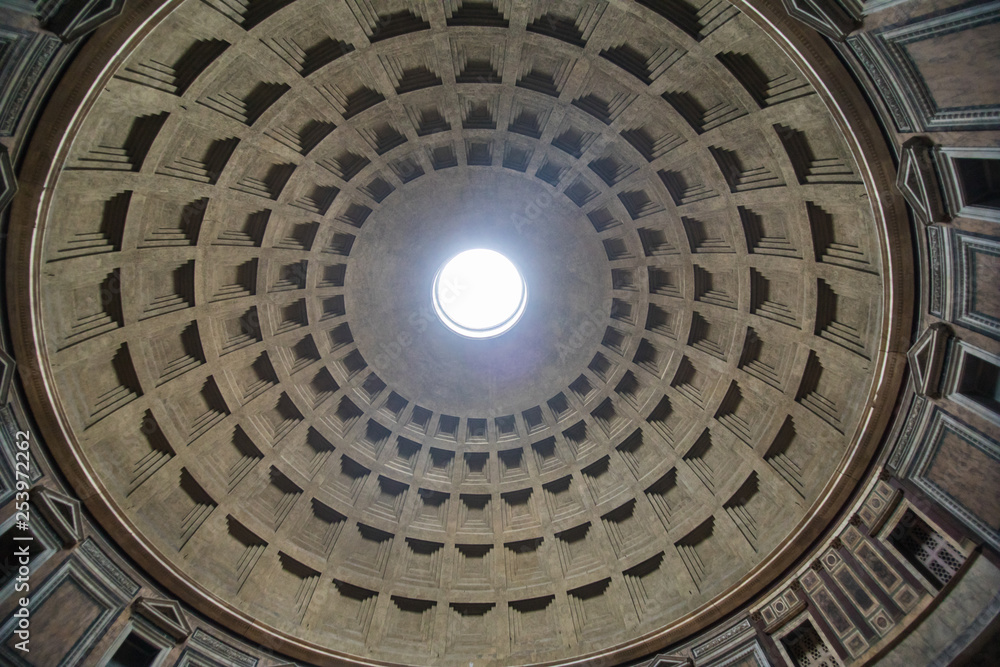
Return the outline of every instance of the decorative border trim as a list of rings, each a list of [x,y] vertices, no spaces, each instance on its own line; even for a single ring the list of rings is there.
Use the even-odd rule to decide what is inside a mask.
[[[950,273],[949,238],[942,227],[936,225],[926,226],[929,270],[929,288],[928,313],[946,320],[950,310],[948,300],[948,277]]]
[[[752,643],[739,647],[732,652],[722,657],[717,660],[703,663],[704,667],[729,667],[732,665],[738,665],[745,666],[747,660],[752,660],[756,667],[770,667],[771,663],[768,661],[767,656],[759,642],[755,639]]]
[[[754,633],[749,618],[744,618],[743,620],[707,641],[693,648],[692,653],[693,657],[700,658],[715,651],[720,647],[733,641],[739,636],[745,633]]]
[[[940,444],[946,432],[950,431],[962,438],[1000,464],[1000,444],[951,415],[936,407],[931,415],[923,452],[907,476],[922,490],[995,548],[1000,548],[1000,531],[994,530],[980,518],[954,498],[946,491],[925,476],[940,449]]]
[[[5,93],[0,99],[0,136],[12,136],[22,116],[28,101],[35,90],[39,80],[45,73],[53,57],[62,44],[60,40],[53,35],[24,32],[22,38],[28,42],[15,55],[10,65],[10,71],[1,76]],[[5,202],[0,201],[0,211],[5,206]]]
[[[912,457],[915,443],[923,429],[924,420],[929,402],[924,397],[915,396],[910,406],[905,424],[886,465],[891,470],[898,472],[906,468]]]
[[[955,311],[951,320],[955,323],[993,338],[1000,340],[1000,319],[975,310],[976,295],[979,287],[974,272],[976,254],[985,254],[1000,257],[1000,241],[993,237],[966,232],[952,231],[954,272],[954,297]],[[991,291],[995,285],[983,286]]]
[[[241,651],[198,628],[190,639],[185,654],[190,650],[195,650],[200,657],[204,657],[217,659],[235,667],[256,667],[259,661],[258,659]],[[186,664],[182,659],[177,665]]]
[[[80,664],[84,656],[104,634],[124,608],[124,603],[110,590],[105,587],[98,576],[87,567],[83,562],[72,555],[66,562],[43,583],[37,593],[31,596],[29,608],[33,615],[67,579],[74,579],[90,594],[95,603],[105,608],[68,651],[60,663],[60,667]],[[8,660],[9,664],[21,667],[31,667],[31,663],[25,661],[20,651],[12,651],[7,645],[7,640],[11,637],[19,619],[11,615],[0,628],[0,637],[4,641],[0,646],[0,656]]]
[[[88,538],[81,543],[78,552],[97,571],[103,574],[110,582],[114,584],[118,593],[122,596],[123,600],[129,600],[137,594],[141,588],[139,584],[135,582],[106,555],[92,539]]]
[[[870,78],[891,116],[899,132],[914,132],[914,127],[910,119],[910,115],[899,91],[893,83],[890,67],[876,45],[876,39],[869,33],[861,33],[848,37],[845,41],[848,47],[858,60]]]
[[[983,105],[963,107],[939,107],[917,66],[907,51],[906,46],[916,42],[962,31],[1000,21],[1000,2],[994,2],[913,22],[896,28],[886,28],[870,33],[863,33],[847,39],[848,44],[865,67],[890,110],[900,132],[957,130],[966,129],[1000,129],[1000,105]]]
[[[0,57],[0,91],[7,91],[24,54],[29,49],[32,38],[37,34],[29,30],[19,29],[9,25],[1,25],[0,30],[0,44],[4,44],[6,48]],[[0,109],[4,105],[0,101]]]

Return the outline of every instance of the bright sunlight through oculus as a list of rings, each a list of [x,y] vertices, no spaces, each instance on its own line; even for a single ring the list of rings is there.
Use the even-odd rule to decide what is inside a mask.
[[[527,299],[527,289],[524,281],[514,264],[502,254],[488,249],[471,249],[458,254],[446,263],[435,276],[432,297],[433,305],[438,316],[447,327],[458,334],[472,338],[486,338],[498,336],[512,328],[524,312]]]

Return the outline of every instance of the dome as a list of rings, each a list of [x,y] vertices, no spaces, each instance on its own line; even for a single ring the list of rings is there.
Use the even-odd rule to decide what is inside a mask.
[[[745,604],[799,560],[831,524],[872,461],[896,400],[910,331],[908,220],[896,194],[887,145],[860,91],[823,42],[771,5],[712,3],[695,13],[666,2],[361,2],[185,0],[129,9],[118,34],[85,47],[51,104],[33,165],[43,184],[19,210],[33,221],[13,251],[30,270],[17,279],[19,339],[34,378],[31,398],[60,466],[106,531],[155,580],[211,621],[299,660],[317,664],[451,665],[616,664],[689,637]],[[452,308],[447,280],[473,286],[506,309],[492,320]],[[456,276],[453,262],[479,250],[465,268],[505,270],[513,282]]]

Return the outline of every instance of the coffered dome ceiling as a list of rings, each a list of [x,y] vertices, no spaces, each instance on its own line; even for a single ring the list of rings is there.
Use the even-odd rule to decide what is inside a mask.
[[[886,242],[905,228],[880,198],[887,178],[868,163],[882,157],[851,90],[835,92],[781,30],[760,27],[777,14],[714,0],[697,10],[682,2],[377,2],[188,0],[151,11],[84,94],[55,155],[47,189],[35,196],[37,228],[26,250],[31,313],[22,314],[45,390],[32,398],[64,445],[52,445],[85,500],[132,556],[185,600],[236,631],[304,660],[448,665],[562,662],[583,656],[605,664],[664,645],[716,619],[778,575],[828,523],[867,461],[881,428],[871,412],[893,396],[887,364],[898,346],[891,319],[894,274]],[[445,259],[474,246],[498,249],[518,265],[531,294],[522,321],[497,339],[469,340],[450,333],[432,312],[431,281]]]

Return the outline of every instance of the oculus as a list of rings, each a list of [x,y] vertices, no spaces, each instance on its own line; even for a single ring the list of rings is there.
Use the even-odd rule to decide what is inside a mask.
[[[488,249],[478,248],[464,251],[447,261],[437,273],[433,281],[432,300],[436,314],[450,330],[465,337],[480,339],[499,336],[512,328],[524,312],[527,300],[527,287],[520,273],[512,262],[501,253]]]

